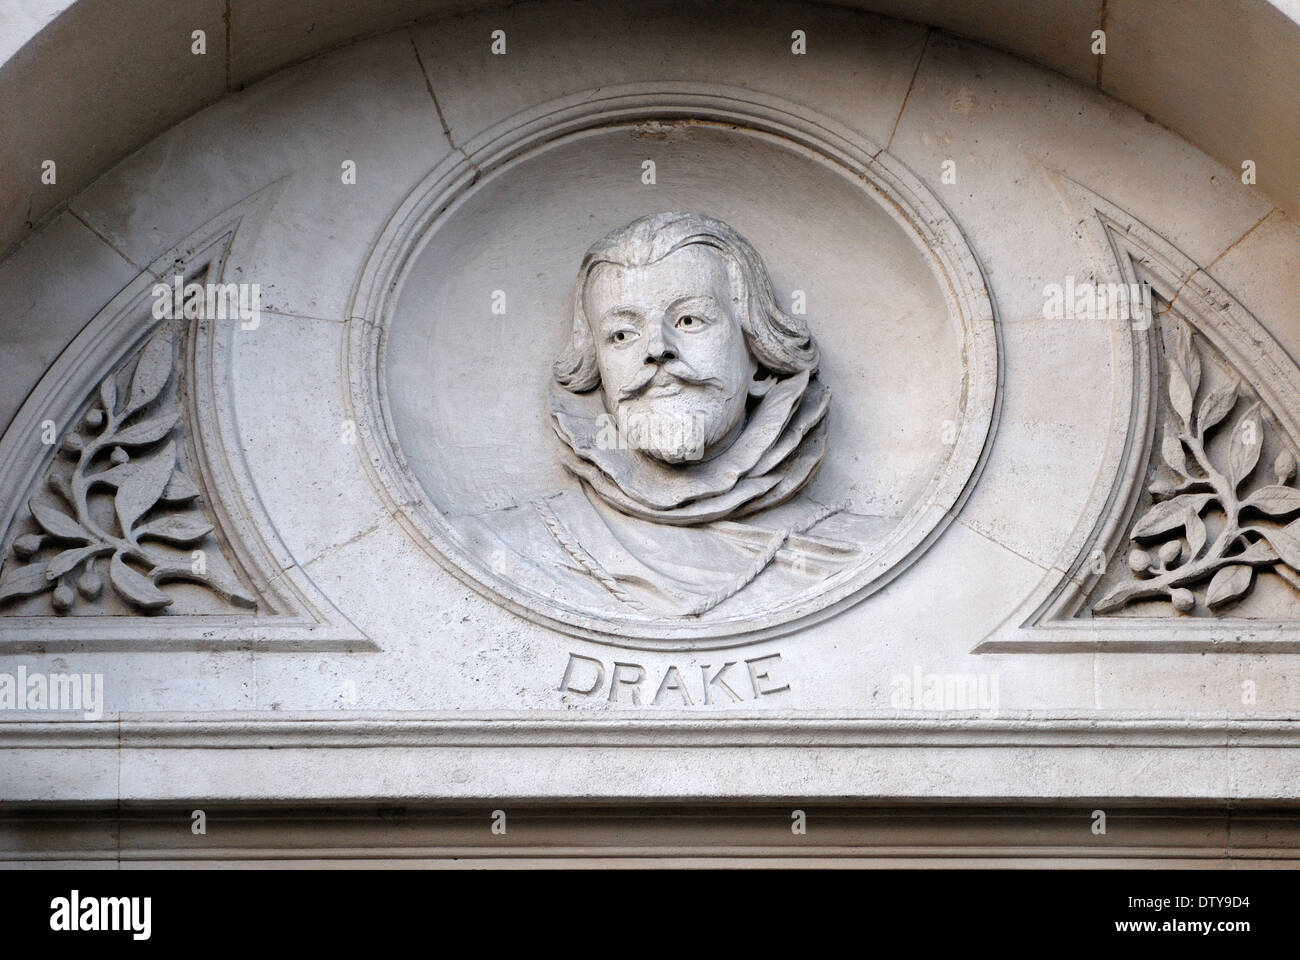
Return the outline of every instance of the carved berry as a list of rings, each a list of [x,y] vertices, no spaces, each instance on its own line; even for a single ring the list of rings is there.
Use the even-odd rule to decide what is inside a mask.
[[[56,612],[62,614],[67,612],[71,609],[74,599],[74,594],[72,589],[65,584],[61,584],[53,593],[52,604]]]
[[[1182,547],[1180,541],[1171,541],[1162,545],[1159,550],[1158,555],[1161,562],[1167,566],[1176,563],[1181,556],[1182,552]]]
[[[1170,595],[1171,601],[1175,609],[1181,612],[1189,612],[1195,607],[1195,598],[1191,591],[1185,588],[1179,588],[1172,591]]]
[[[1140,548],[1135,548],[1129,552],[1127,560],[1129,568],[1136,574],[1143,574],[1148,573],[1153,561],[1153,559],[1150,553]]]
[[[129,456],[125,450],[119,446],[114,448],[111,454],[111,461],[115,464],[119,465],[128,462]]]
[[[1274,474],[1278,485],[1285,485],[1295,476],[1297,468],[1297,460],[1290,450],[1283,450],[1276,458],[1274,466]]]
[[[97,429],[104,423],[104,416],[102,411],[97,408],[92,408],[87,414],[85,418],[85,424],[92,429]]]
[[[84,442],[82,437],[74,433],[70,433],[64,436],[62,443],[62,449],[67,453],[75,455],[80,453],[83,447]]]
[[[16,539],[13,545],[13,551],[16,556],[21,559],[28,559],[39,549],[43,541],[41,536],[34,534],[27,534]]]
[[[94,600],[101,594],[103,586],[103,579],[92,570],[84,573],[77,581],[77,589],[86,600]]]

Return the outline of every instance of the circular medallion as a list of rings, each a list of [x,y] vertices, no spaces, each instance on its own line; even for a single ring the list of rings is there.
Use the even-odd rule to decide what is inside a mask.
[[[749,93],[677,93],[628,87],[544,105],[483,134],[433,171],[389,221],[359,281],[352,312],[349,355],[354,411],[376,482],[422,546],[462,580],[521,615],[568,633],[637,648],[723,647],[787,632],[865,598],[916,559],[955,514],[979,469],[995,418],[1000,368],[995,317],[980,269],[956,225],[920,182],[876,146],[809,111]]]

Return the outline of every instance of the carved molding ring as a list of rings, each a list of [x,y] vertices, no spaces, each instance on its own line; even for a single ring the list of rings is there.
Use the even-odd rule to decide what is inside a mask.
[[[923,183],[880,148],[831,120],[815,117],[805,108],[748,91],[720,90],[703,95],[684,85],[632,86],[588,92],[534,108],[478,135],[434,169],[407,197],[379,238],[356,284],[351,311],[347,368],[352,408],[373,480],[415,542],[467,585],[525,618],[568,634],[622,646],[669,649],[725,647],[783,634],[837,613],[881,588],[929,547],[959,510],[982,466],[995,424],[999,400],[1000,356],[995,311],[980,267],[957,225]],[[705,615],[665,618],[645,615],[634,608],[611,612],[519,581],[454,521],[457,513],[427,481],[433,458],[426,453],[412,461],[398,424],[406,398],[392,396],[390,349],[398,307],[425,248],[487,184],[498,183],[546,151],[607,136],[647,142],[649,148],[684,127],[751,139],[759,150],[789,153],[848,184],[865,206],[874,204],[924,267],[947,314],[940,321],[953,333],[956,410],[951,423],[933,423],[935,437],[945,431],[937,468],[915,483],[920,492],[888,519],[891,526],[841,568],[828,571],[809,588],[777,602],[721,606]],[[676,207],[672,200],[648,199],[643,214]],[[464,243],[480,243],[491,256],[490,238],[467,237]],[[851,279],[860,262],[835,267]],[[484,376],[492,371],[455,371],[460,377]],[[926,376],[923,356],[916,363],[915,376]],[[869,359],[857,356],[854,369],[869,367]],[[545,518],[545,502],[533,501]],[[437,316],[437,302],[424,311]]]

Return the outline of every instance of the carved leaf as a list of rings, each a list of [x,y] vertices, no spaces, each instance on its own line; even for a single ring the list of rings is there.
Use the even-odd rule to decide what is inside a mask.
[[[38,523],[47,533],[63,539],[85,541],[91,540],[91,535],[76,520],[51,506],[34,498],[28,503],[31,513]]]
[[[1221,568],[1211,580],[1207,589],[1206,600],[1207,606],[1215,608],[1243,596],[1251,587],[1254,577],[1254,567],[1241,564],[1235,564]]]
[[[1200,551],[1204,547],[1207,536],[1206,526],[1196,510],[1189,508],[1184,522],[1191,558],[1197,557]]]
[[[1095,612],[1100,613],[1112,612],[1122,608],[1128,601],[1136,585],[1130,582],[1120,584],[1107,593],[1102,599],[1095,604],[1093,608]]]
[[[128,415],[140,409],[158,396],[170,376],[173,362],[172,332],[169,326],[164,326],[146,345],[142,351],[133,374],[129,398],[124,415]]]
[[[1293,524],[1289,527],[1284,529],[1260,530],[1285,563],[1300,572],[1300,536],[1293,528],[1297,525]]]
[[[1162,438],[1161,451],[1163,459],[1170,468],[1183,477],[1187,477],[1186,453],[1177,432],[1177,428],[1171,418],[1166,417]]]
[[[46,577],[52,580],[62,576],[73,569],[86,559],[103,548],[97,543],[86,547],[76,548],[63,551],[52,558],[49,563],[46,572]]]
[[[15,568],[11,563],[10,568],[0,580],[0,602],[20,597],[30,596],[54,587],[56,582],[46,577],[46,565],[41,562]]]
[[[1257,401],[1242,415],[1233,429],[1229,447],[1228,480],[1234,488],[1253,470],[1258,461],[1262,445],[1262,425],[1260,415],[1260,405]]]
[[[1236,404],[1240,382],[1234,379],[1211,390],[1202,402],[1198,416],[1198,427],[1203,432],[1207,432],[1223,420]]]
[[[1199,354],[1192,343],[1190,327],[1184,322],[1175,319],[1171,322],[1173,330],[1172,357],[1168,364],[1170,401],[1174,409],[1190,428],[1194,399],[1200,382],[1201,364]]]
[[[1199,515],[1214,494],[1183,494],[1155,505],[1136,522],[1130,535],[1131,538],[1153,537],[1185,525],[1189,513]]]
[[[192,500],[200,495],[200,491],[191,479],[177,468],[164,489],[161,500],[176,503]],[[116,488],[134,471],[135,463],[128,462],[97,473],[87,475],[86,480],[89,486],[104,484]]]
[[[1243,500],[1243,506],[1251,506],[1273,516],[1281,516],[1300,509],[1300,490],[1288,486],[1275,484],[1262,487]]]
[[[120,553],[114,553],[109,565],[109,578],[115,590],[125,601],[147,610],[160,609],[172,603],[172,599],[156,587],[151,580],[132,569],[122,560]]]
[[[200,575],[189,572],[176,571],[161,579],[169,579],[186,580],[201,583],[230,603],[249,608],[255,608],[258,604],[256,598],[248,594],[243,587],[233,580],[212,572],[208,572]]]
[[[115,488],[128,476],[133,472],[134,463],[125,463],[94,474],[87,474],[85,478],[87,490],[101,484],[111,486]]]
[[[106,413],[109,417],[114,413],[117,402],[117,390],[116,377],[111,374],[101,383],[100,390],[100,399]]]
[[[1239,555],[1234,558],[1244,562],[1270,562],[1279,559],[1276,551],[1265,539],[1253,543]]]
[[[48,486],[60,496],[68,506],[74,509],[74,497],[67,479],[61,473],[55,472],[49,475],[48,482]]]
[[[152,537],[179,544],[189,544],[204,538],[213,528],[213,524],[206,522],[201,516],[173,515],[160,518],[144,525],[137,531],[139,538]]]
[[[1200,383],[1201,373],[1201,362],[1199,354],[1194,345],[1190,326],[1185,322],[1176,320],[1174,328],[1176,345],[1175,356],[1178,365],[1186,377],[1190,392],[1194,396]]]
[[[199,497],[200,491],[193,481],[185,474],[177,470],[173,474],[162,494],[162,499],[171,502],[183,502]]]
[[[1177,363],[1169,363],[1168,367],[1169,379],[1169,392],[1171,405],[1185,423],[1190,424],[1190,419],[1193,403],[1193,394],[1185,375]]]
[[[147,418],[120,431],[113,438],[115,443],[122,446],[137,446],[155,442],[170,432],[179,421],[180,411],[175,407],[170,407],[151,417]]]
[[[256,598],[249,594],[239,585],[226,583],[223,580],[212,586],[224,599],[239,606],[254,608],[258,605]]]
[[[220,575],[216,575],[209,573],[207,582],[210,587],[221,595],[224,599],[237,605],[252,608],[256,607],[257,599],[245,591],[241,585]]]
[[[157,503],[171,476],[175,466],[175,443],[170,441],[159,450],[126,464],[135,468],[119,484],[115,500],[115,508],[123,536],[130,536],[133,524],[148,510]]]

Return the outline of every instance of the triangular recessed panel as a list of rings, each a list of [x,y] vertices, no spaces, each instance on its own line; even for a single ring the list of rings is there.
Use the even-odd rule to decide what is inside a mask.
[[[0,441],[0,650],[11,652],[72,649],[114,651],[165,649],[373,649],[373,644],[330,604],[288,553],[260,504],[234,437],[227,369],[228,341],[241,318],[224,312],[171,315],[154,309],[160,283],[222,285],[226,260],[242,222],[260,217],[277,191],[274,185],[231,209],[149,267],[96,316],[48,370]]]

